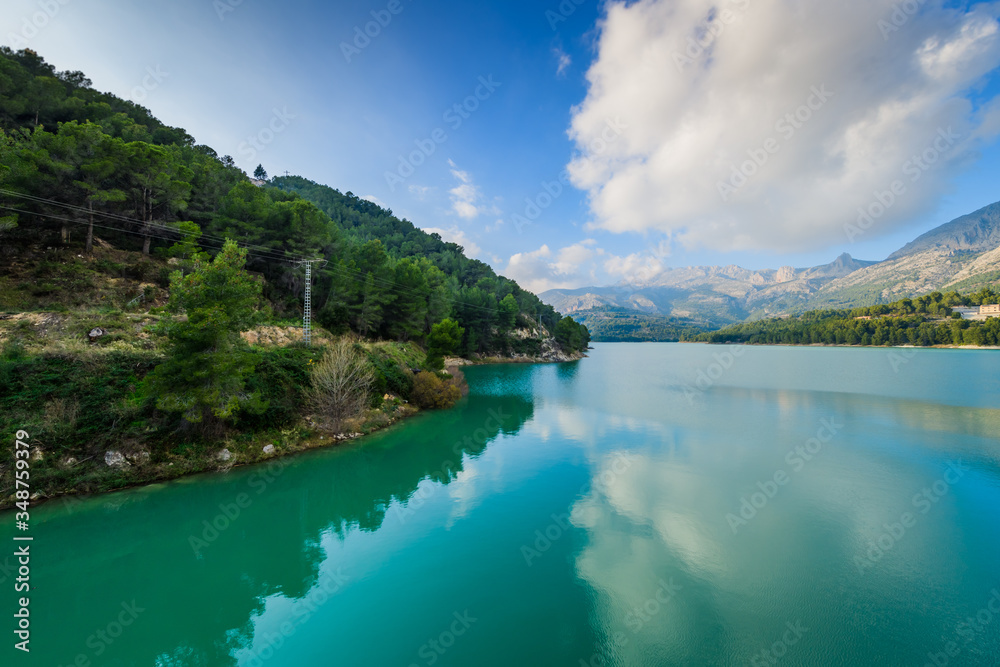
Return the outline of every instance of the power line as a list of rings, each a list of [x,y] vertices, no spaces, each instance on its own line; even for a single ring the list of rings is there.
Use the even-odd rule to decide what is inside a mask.
[[[154,229],[181,235],[178,229],[161,223],[149,222],[115,214],[96,211],[55,200],[15,192],[0,188],[0,193],[22,198],[39,203],[46,203],[93,215],[104,217],[131,223],[142,226],[146,231],[137,231],[93,223],[88,221],[23,210],[1,205],[0,208],[25,215],[34,216],[78,224],[88,225],[117,232],[155,238],[166,241],[177,241],[176,237],[153,233]],[[320,261],[302,256],[287,253],[283,255],[269,247],[252,244],[241,243],[248,253],[262,260],[299,265],[306,262]],[[394,290],[400,295],[406,294],[419,297],[425,296],[415,289],[407,288],[390,279],[378,278],[373,275],[373,282],[387,290]],[[336,272],[363,285],[371,272],[364,272],[337,265],[331,265],[326,269],[331,272]],[[496,313],[494,309],[473,304],[468,302],[453,300],[451,303],[468,309],[491,313]],[[228,238],[203,233],[198,242],[206,239],[223,245]]]
[[[117,214],[101,212],[55,200],[16,192],[0,188],[0,193],[35,201],[63,207],[92,215],[96,215],[140,225],[147,229],[156,229],[176,233],[180,233],[177,229],[164,224],[144,221]],[[283,255],[268,247],[243,242],[242,246],[259,258],[299,264],[310,259],[300,255]],[[412,296],[423,296],[417,291],[400,285],[394,281],[373,277],[373,282],[388,290],[394,290],[399,294],[408,294]],[[338,271],[362,285],[367,278],[367,274],[361,271],[352,271],[346,267],[331,267],[331,271]],[[101,226],[94,223],[98,227],[126,233],[132,233],[170,241],[176,239],[143,232],[135,232],[114,227]],[[203,233],[199,239],[213,240],[221,246],[228,238]],[[493,310],[466,302],[452,301],[467,308],[487,312],[494,312]],[[61,218],[44,214],[19,211],[28,215],[37,215],[82,224],[89,224],[82,221]]]
[[[0,193],[22,198],[39,203],[43,203],[58,206],[88,214],[135,224],[148,228],[157,228],[167,231],[179,233],[177,229],[164,224],[151,221],[145,221],[113,213],[98,211],[51,199],[16,192],[0,188]],[[300,261],[307,259],[304,255],[289,253],[282,254],[274,249],[254,244],[244,243],[244,247],[255,250],[259,253],[266,253],[277,257],[283,260]],[[218,243],[224,243],[228,238],[206,233],[202,233],[200,238],[214,241]],[[25,212],[30,215],[35,213]]]
[[[147,226],[144,222],[145,231],[130,230],[121,227],[104,225],[94,222],[94,227],[122,233],[154,238],[167,241],[178,241],[177,237],[183,235],[182,231],[168,225],[154,223]],[[241,245],[255,256],[275,261],[294,263],[297,259],[293,257],[282,256],[263,247],[245,243]],[[70,218],[66,218],[50,214],[22,210],[4,206],[8,210],[14,211],[24,215],[42,217],[77,224],[87,225],[92,224],[87,221]],[[170,232],[178,236],[172,236],[154,233],[155,231]],[[219,241],[212,239],[208,239],[221,246],[225,244],[225,239]],[[205,242],[206,247],[210,247]]]
[[[77,224],[89,225],[89,222],[49,214],[26,211],[3,205],[0,205],[0,209],[6,210],[29,216],[33,216]],[[158,234],[150,232],[145,232],[125,229],[94,223],[94,227],[122,233],[144,237],[148,236],[154,238],[165,241],[177,241],[175,237]],[[248,249],[248,254],[253,255],[265,260],[292,263],[295,261],[287,258],[265,256],[257,250]],[[161,227],[164,229],[176,231],[168,227]]]
[[[298,265],[307,262],[320,260],[295,259],[255,250],[253,246],[247,246],[248,254],[255,256],[266,261],[273,261]],[[27,211],[6,206],[0,204],[0,208],[25,215],[40,217],[74,224],[89,225],[89,222],[50,214]],[[176,241],[176,238],[155,233],[131,230],[94,223],[94,227],[143,237],[147,236],[166,241]],[[416,296],[422,296],[419,292],[402,286],[394,282],[378,278],[372,280],[387,290],[394,290],[398,293]],[[340,273],[346,277],[359,283],[363,284],[367,277],[359,271],[352,271],[346,267],[336,266],[330,266],[331,271]],[[162,225],[155,225],[153,228],[177,232],[174,228]],[[473,308],[478,307],[462,302],[454,302]],[[479,308],[483,310],[490,310],[483,308]]]

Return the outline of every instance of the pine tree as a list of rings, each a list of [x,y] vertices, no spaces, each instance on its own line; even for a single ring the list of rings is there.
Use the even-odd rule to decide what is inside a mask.
[[[257,394],[247,395],[244,391],[245,379],[256,367],[256,358],[240,335],[257,321],[257,306],[262,296],[262,285],[244,270],[247,252],[230,239],[212,262],[199,262],[188,276],[176,271],[171,278],[170,311],[186,313],[186,319],[174,319],[166,329],[169,343],[167,359],[146,378],[146,387],[156,398],[157,407],[168,412],[180,412],[187,421],[195,423],[232,418],[241,409],[260,413],[264,408]]]

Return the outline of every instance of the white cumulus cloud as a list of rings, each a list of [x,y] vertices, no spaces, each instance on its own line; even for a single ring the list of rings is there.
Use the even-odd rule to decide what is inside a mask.
[[[605,255],[605,251],[597,246],[597,242],[591,238],[553,251],[546,245],[542,245],[538,250],[515,254],[510,257],[507,267],[501,271],[502,275],[514,280],[522,287],[537,294],[550,289],[571,288],[587,284],[594,284],[597,278],[594,260]]]
[[[817,249],[845,240],[845,226],[858,221],[860,207],[876,213],[869,234],[888,233],[932,206],[948,189],[957,172],[1000,127],[996,101],[973,99],[978,83],[1000,63],[1000,2],[982,2],[967,9],[945,8],[940,0],[899,4],[898,0],[640,0],[610,3],[600,27],[596,58],[588,72],[588,96],[573,114],[569,135],[578,143],[579,156],[569,165],[574,184],[588,192],[595,227],[617,232],[664,232],[687,247],[794,251]],[[617,118],[626,128],[616,140],[607,142],[607,124]],[[877,206],[880,194],[889,205]]]

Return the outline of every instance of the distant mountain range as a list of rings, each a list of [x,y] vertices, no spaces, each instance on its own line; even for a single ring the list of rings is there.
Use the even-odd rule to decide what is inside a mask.
[[[983,285],[1000,282],[1000,203],[996,203],[931,230],[879,262],[857,260],[845,253],[829,264],[816,267],[752,271],[736,266],[670,268],[642,284],[618,284],[613,286],[549,290],[539,296],[545,302],[587,324],[596,339],[651,339],[648,335],[629,337],[628,327],[660,331],[692,327],[715,328],[735,323],[816,309],[868,306],[939,290],[971,291]]]

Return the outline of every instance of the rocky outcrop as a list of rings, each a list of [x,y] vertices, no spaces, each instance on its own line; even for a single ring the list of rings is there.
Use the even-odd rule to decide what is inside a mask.
[[[303,332],[301,327],[290,327],[264,326],[249,331],[241,332],[241,337],[249,344],[253,346],[279,346],[284,347],[301,341],[303,337]]]
[[[112,450],[105,453],[105,463],[108,467],[119,468],[125,468],[130,467],[130,465],[126,458],[121,452]]]
[[[148,451],[139,451],[132,454],[127,455],[126,457],[132,464],[139,465],[144,465],[150,462],[151,456]]]

